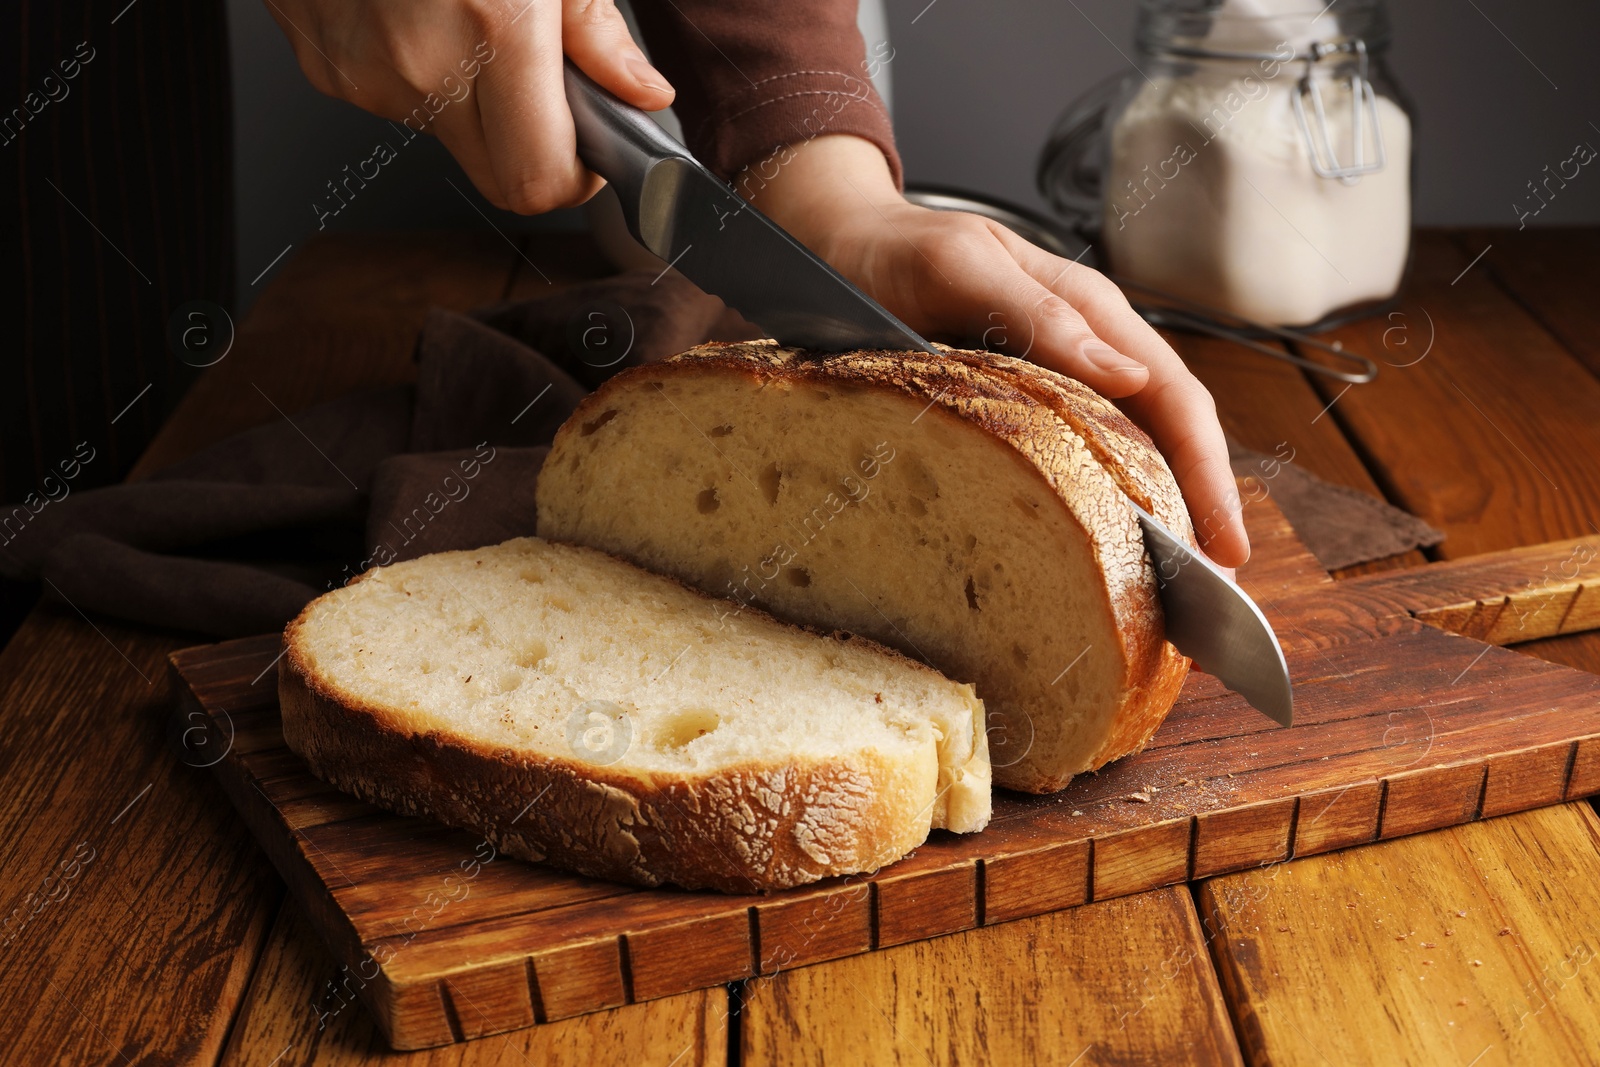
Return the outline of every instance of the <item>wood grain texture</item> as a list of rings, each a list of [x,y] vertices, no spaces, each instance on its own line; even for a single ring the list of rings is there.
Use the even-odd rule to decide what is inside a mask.
[[[1331,413],[1380,476],[1391,499],[1447,533],[1434,554],[1446,559],[1600,533],[1600,381],[1491,278],[1481,265],[1467,270],[1471,261],[1446,234],[1423,231],[1416,236],[1413,270],[1396,326],[1403,326],[1419,356],[1425,339],[1433,338],[1427,356],[1405,367],[1385,367],[1375,382],[1355,387],[1338,400]],[[1370,333],[1382,324],[1365,322],[1331,333],[1350,347],[1371,343]],[[1318,383],[1318,391],[1330,402],[1342,386]]]
[[[1489,251],[1478,265],[1599,378],[1600,374],[1600,309],[1595,300],[1594,268],[1600,261],[1600,227],[1565,227],[1558,229],[1547,228],[1474,230],[1454,236],[1459,251],[1471,258],[1488,247]]]
[[[1600,375],[1600,308],[1594,300],[1592,277],[1600,250],[1600,228],[1564,228],[1517,231],[1505,229],[1471,231],[1453,235],[1454,244],[1461,253],[1470,257],[1487,250],[1479,266],[1596,377]],[[1579,622],[1593,617],[1595,609],[1593,593],[1589,590],[1569,611],[1560,632],[1571,635],[1520,645],[1518,651],[1600,674],[1600,634],[1572,634]],[[1544,610],[1538,614],[1545,619],[1554,612]],[[1561,569],[1570,569],[1574,561],[1568,560]]]
[[[1276,1064],[1347,1062],[1428,1063],[1596,1062],[1594,994],[1570,976],[1551,986],[1547,967],[1577,972],[1591,957],[1600,916],[1590,891],[1597,863],[1593,812],[1583,804],[1475,822],[1532,800],[1586,795],[1600,785],[1600,743],[1520,746],[1487,760],[1482,771],[1436,758],[1437,719],[1397,716],[1395,750],[1416,756],[1380,785],[1335,792],[1313,824],[1313,799],[1301,798],[1295,855],[1357,842],[1375,806],[1383,838],[1453,815],[1464,826],[1211,880],[1202,889],[1202,911],[1227,932],[1212,942],[1247,1056]],[[1443,563],[1340,583],[1341,610],[1381,620],[1401,606],[1408,617],[1500,644],[1593,626],[1594,445],[1600,388],[1585,368],[1550,335],[1576,336],[1571,299],[1557,315],[1526,292],[1515,301],[1495,286],[1489,257],[1462,274],[1487,241],[1464,246],[1437,235],[1422,235],[1410,297],[1399,316],[1367,328],[1395,329],[1417,357],[1429,335],[1434,347],[1419,363],[1384,368],[1378,381],[1339,398],[1332,410],[1398,502],[1447,530]],[[1521,649],[1591,670],[1600,666],[1600,634],[1579,634],[1520,645]]]
[[[1297,690],[1297,727],[1279,730],[1208,676],[1194,674],[1174,712],[1146,749],[1048,797],[998,793],[991,827],[975,836],[937,833],[910,856],[870,877],[841,879],[789,893],[742,897],[614,885],[493,856],[471,835],[384,813],[340,795],[311,777],[277,734],[270,670],[280,644],[273,636],[184,651],[172,658],[196,710],[216,714],[219,735],[230,730],[233,746],[215,769],[311,921],[342,963],[379,976],[360,992],[396,1047],[423,1048],[820,961],[836,959],[1337,848],[1390,838],[1564,799],[1590,787],[1590,744],[1600,756],[1600,679],[1427,627],[1373,595],[1349,599],[1333,628],[1323,625],[1345,589],[1380,578],[1332,584],[1319,569],[1292,565],[1299,550],[1285,531],[1266,529],[1257,557],[1240,574],[1292,592],[1266,606],[1283,628]],[[1257,532],[1282,521],[1269,499],[1246,511]],[[488,1006],[470,1027],[459,1009],[462,996]]]
[[[1378,598],[1428,625],[1493,644],[1503,645],[1600,628],[1600,536],[1590,536],[1476,555],[1347,581],[1340,585],[1340,596]]]
[[[914,944],[819,966],[787,970],[752,982],[745,993],[740,1020],[741,1063],[746,1067],[855,1063],[929,1065],[989,1063],[1079,1065],[1129,1063],[1241,1064],[1188,892],[1172,888]]]
[[[208,771],[184,763],[168,737],[172,694],[162,660],[178,641],[101,621],[92,625],[64,604],[36,608],[0,655],[0,699],[7,740],[0,753],[0,1004],[0,1059],[13,1063],[211,1060],[219,1050],[282,889]],[[174,737],[194,724],[172,723]]]
[[[1519,652],[1595,674],[1600,674],[1600,634],[1588,632],[1535,641],[1518,646]]]
[[[1589,1064],[1600,1062],[1600,981],[1593,887],[1600,879],[1600,825],[1587,804],[1557,806],[1208,881],[1198,896],[1241,1043],[1250,1061],[1284,1066],[1344,1063],[1496,1065],[1536,1063]]]
[[[357,1002],[363,976],[335,962],[296,906],[287,903],[278,915],[221,1063],[233,1067],[290,1067],[324,1063],[473,1067],[484,1064],[523,1063],[543,1065],[625,1064],[709,1067],[727,1062],[727,992],[720,987],[513,1032],[456,1047],[402,1055],[392,1053],[371,1016]],[[461,983],[453,991],[454,1010],[464,1033],[474,1033],[476,1020],[491,1018],[494,1009],[488,991],[471,990]]]

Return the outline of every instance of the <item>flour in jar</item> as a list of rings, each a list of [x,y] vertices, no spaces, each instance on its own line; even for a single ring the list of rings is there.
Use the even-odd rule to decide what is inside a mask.
[[[1409,246],[1411,128],[1406,112],[1385,96],[1375,98],[1387,162],[1382,169],[1346,181],[1318,176],[1293,105],[1304,63],[1290,58],[1309,47],[1297,3],[1281,22],[1267,16],[1285,0],[1226,0],[1201,46],[1209,51],[1251,51],[1276,58],[1199,62],[1180,76],[1159,76],[1145,83],[1120,116],[1112,133],[1102,240],[1115,273],[1249,319],[1283,325],[1309,324],[1346,305],[1388,297],[1397,289]],[[1329,141],[1348,163],[1353,142],[1350,81],[1330,74],[1334,63],[1324,60],[1317,75],[1325,100]],[[1370,129],[1364,139],[1368,159],[1376,154]]]

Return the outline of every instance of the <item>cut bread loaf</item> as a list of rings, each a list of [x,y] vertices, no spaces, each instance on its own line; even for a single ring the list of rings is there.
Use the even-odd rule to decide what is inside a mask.
[[[541,534],[590,545],[795,622],[867,635],[975,685],[986,706],[995,781],[1039,793],[1144,746],[1176,699],[1189,663],[1166,642],[1156,582],[1128,496],[1192,542],[1189,520],[1173,476],[1147,437],[1107,402],[1078,383],[1021,361],[979,352],[815,354],[755,342],[703,345],[671,360],[623,372],[586,399],[558,433],[536,489]]]
[[[319,777],[378,805],[480,832],[508,853],[601,877],[738,891],[788,886],[884,866],[918,846],[933,826],[964,832],[980,829],[990,816],[990,784],[982,706],[971,689],[864,638],[810,633],[736,604],[719,601],[592,549],[525,538],[484,549],[442,553],[377,569],[311,603],[288,628],[279,685],[285,739]]]

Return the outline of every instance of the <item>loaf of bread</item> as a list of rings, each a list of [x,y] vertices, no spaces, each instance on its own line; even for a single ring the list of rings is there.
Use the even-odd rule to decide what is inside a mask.
[[[982,706],[971,689],[862,637],[816,634],[776,621],[758,609],[715,599],[592,549],[523,537],[491,548],[437,554],[375,570],[311,603],[288,628],[279,686],[285,740],[321,778],[374,804],[480,832],[505,852],[599,877],[736,891],[783,887],[884,866],[918,846],[934,826],[967,833],[988,822],[991,791]]]
[[[1193,543],[1192,528],[1173,476],[1149,439],[1108,402],[1077,382],[1019,360],[954,349],[942,357],[906,352],[807,353],[764,342],[703,345],[671,360],[623,372],[586,399],[557,435],[537,486],[538,528],[544,536],[593,546],[796,623],[870,636],[975,687],[987,710],[995,782],[1040,793],[1143,747],[1175,701],[1189,665],[1166,641],[1156,581],[1129,497]]]

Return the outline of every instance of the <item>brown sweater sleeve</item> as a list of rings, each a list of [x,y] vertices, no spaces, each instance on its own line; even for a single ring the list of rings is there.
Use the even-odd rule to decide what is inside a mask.
[[[873,142],[884,152],[898,185],[903,180],[888,113],[869,76],[893,55],[884,43],[869,57],[856,23],[856,0],[634,0],[633,11],[654,63],[677,89],[676,109],[683,124],[686,144],[705,165],[740,188],[739,173],[789,144],[830,133],[852,134]]]

